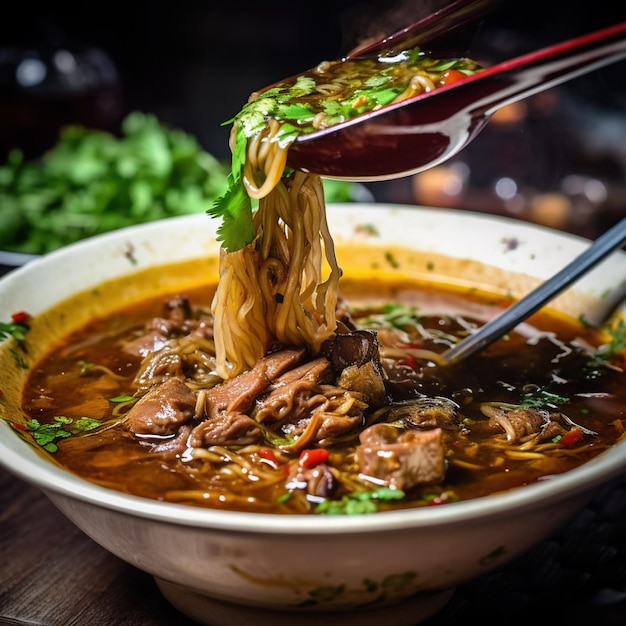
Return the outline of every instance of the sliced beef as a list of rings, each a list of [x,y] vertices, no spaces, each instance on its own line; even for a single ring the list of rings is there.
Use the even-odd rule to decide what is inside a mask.
[[[163,309],[163,315],[152,319],[146,327],[150,330],[154,330],[165,336],[187,334],[192,330],[195,325],[193,318],[193,311],[187,296],[183,295],[177,295],[165,302]]]
[[[196,394],[177,378],[167,378],[162,384],[152,387],[130,410],[125,419],[124,425],[130,431],[136,434],[167,435],[174,434],[181,425],[190,421],[194,415],[196,403]]]
[[[377,363],[379,359],[379,345],[376,334],[372,331],[368,330],[357,330],[350,332],[341,334],[337,333],[323,343],[321,350],[321,354],[327,357],[335,370],[339,372],[350,366],[362,366],[369,362],[373,361]]]
[[[166,318],[177,324],[182,325],[187,320],[191,319],[193,315],[193,311],[189,299],[186,295],[176,295],[167,301],[164,306],[164,311]]]
[[[284,420],[297,421],[303,416],[309,414],[312,408],[310,397],[319,394],[319,384],[332,380],[332,372],[329,361],[322,357],[305,363],[288,371],[277,378],[257,400],[252,415],[259,423],[276,423]],[[313,406],[319,405],[320,400],[313,402]]]
[[[416,429],[405,430],[388,424],[375,424],[365,429],[360,435],[360,444],[357,448],[356,455],[360,471],[364,475],[374,477],[390,487],[405,490],[420,484],[436,484],[443,480],[445,473],[445,456],[442,441],[442,430],[438,428],[424,430]]]
[[[420,397],[392,404],[384,413],[386,423],[398,422],[407,427],[431,428],[440,427],[445,429],[458,427],[458,404],[444,397]]]
[[[154,352],[156,352],[164,347],[168,341],[167,337],[157,330],[151,330],[146,333],[126,343],[123,348],[126,353],[143,358]]]
[[[335,371],[339,374],[337,383],[340,387],[361,393],[366,401],[373,409],[387,404],[388,398],[383,378],[379,354],[379,343],[375,332],[368,330],[353,330],[335,334],[323,343],[321,352],[329,361]]]
[[[337,438],[347,434],[355,428],[363,424],[363,405],[355,410],[345,414],[339,414],[323,412],[321,424],[317,430],[317,442],[323,445],[328,445]],[[346,392],[345,399],[349,401],[355,396],[349,392]]]
[[[141,437],[141,443],[145,445],[149,445],[151,453],[157,453],[166,457],[179,457],[183,456],[188,447],[188,441],[192,428],[191,424],[183,424],[174,435],[159,437]]]
[[[327,498],[331,495],[335,485],[335,478],[328,465],[323,462],[312,468],[303,468],[298,465],[294,465],[286,482],[287,489],[301,489],[306,491],[309,495],[323,498]]]
[[[564,434],[573,428],[578,429],[588,436],[594,436],[596,433],[577,424],[563,413],[556,413],[538,409],[525,408],[516,406],[510,407],[484,403],[480,408],[483,414],[489,418],[487,427],[493,431],[499,433],[504,432],[509,443],[518,443],[522,438],[536,437],[537,442],[547,441]]]
[[[186,295],[179,295],[170,299],[164,304],[162,316],[153,318],[147,323],[143,333],[135,339],[127,343],[124,347],[124,351],[135,356],[145,357],[152,353],[160,350],[173,338],[189,335],[198,335],[208,339],[213,339],[213,319],[210,313],[204,313],[199,310],[194,312]]]
[[[513,443],[518,442],[521,438],[532,435],[538,435],[549,422],[549,414],[546,412],[528,408],[516,407],[511,408],[488,404],[484,404],[480,407],[482,413],[489,418],[488,427],[495,432],[505,432],[508,442]]]
[[[548,441],[552,439],[557,436],[565,434],[567,431],[559,422],[551,420],[549,423],[547,423],[538,436],[540,441]]]
[[[345,435],[363,423],[363,411],[367,405],[351,392],[341,391],[339,395],[335,392],[327,396],[321,393],[307,399],[306,410],[301,411],[302,415],[299,419],[294,419],[292,415],[280,427],[280,433],[296,440],[289,448],[295,450],[314,444],[329,445],[338,437]],[[349,405],[349,411],[336,411],[342,405]]]
[[[338,385],[345,389],[356,391],[362,394],[364,399],[371,408],[375,409],[388,404],[389,400],[384,382],[379,368],[374,361],[369,361],[362,365],[352,365],[345,368],[341,373],[337,381]]]
[[[217,416],[205,420],[193,429],[189,442],[190,447],[199,447],[211,445],[245,445],[257,442],[262,435],[257,423],[245,414],[236,412],[225,412]]]
[[[252,369],[242,373],[229,380],[214,387],[205,393],[205,409],[208,417],[213,418],[223,411],[239,413],[245,413],[251,408],[256,398],[280,375],[297,364],[305,353],[304,349],[293,350],[285,349],[268,355],[259,360]]]

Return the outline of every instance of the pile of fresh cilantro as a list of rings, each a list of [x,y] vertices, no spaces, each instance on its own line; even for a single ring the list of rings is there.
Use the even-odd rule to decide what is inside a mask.
[[[33,254],[42,254],[84,238],[130,225],[186,214],[207,213],[218,199],[226,194],[231,164],[223,163],[202,148],[195,137],[181,130],[166,126],[153,115],[135,111],[124,119],[120,136],[80,126],[68,126],[62,130],[56,145],[39,159],[27,160],[19,149],[13,150],[4,164],[0,165],[0,250]],[[354,184],[338,181],[324,181],[327,201],[341,202],[354,201]]]
[[[13,150],[0,169],[0,250],[38,254],[44,253],[83,238],[129,225],[185,214],[205,212],[227,187],[228,167],[201,148],[196,138],[180,130],[167,127],[150,114],[133,112],[124,119],[120,136],[79,126],[68,126],[62,130],[56,145],[39,159],[26,160],[20,150]]]

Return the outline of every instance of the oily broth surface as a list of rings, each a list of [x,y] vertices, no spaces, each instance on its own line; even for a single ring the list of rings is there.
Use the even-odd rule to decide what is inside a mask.
[[[134,393],[130,383],[141,360],[121,351],[122,342],[132,329],[142,328],[147,320],[161,315],[166,296],[157,296],[93,320],[58,343],[33,367],[23,391],[23,409],[27,416],[45,423],[61,415],[75,420],[87,416],[111,424],[91,434],[59,440],[54,461],[86,479],[130,494],[209,507],[293,514],[288,505],[277,505],[282,487],[278,483],[256,491],[246,505],[246,488],[238,487],[237,504],[210,494],[231,489],[207,464],[186,464],[177,459],[167,461],[150,451],[120,426],[110,412],[117,406],[110,399]],[[478,408],[479,401],[513,402],[512,388],[520,388],[531,380],[535,385],[550,384],[554,379],[551,363],[562,355],[568,342],[579,340],[596,345],[604,339],[578,322],[542,311],[526,322],[517,332],[458,365],[426,368],[416,385],[416,393],[451,398],[461,406],[470,433],[462,443],[449,442],[449,465],[444,484],[435,487],[432,494],[454,492],[457,499],[468,499],[529,484],[550,475],[567,471],[594,457],[617,440],[623,431],[626,397],[620,376],[610,371],[599,380],[572,382],[562,386],[562,392],[570,399],[564,410],[573,421],[598,433],[593,445],[550,459],[531,459],[526,463],[503,455],[501,450],[485,444],[484,419]],[[511,302],[504,297],[421,282],[343,279],[342,297],[357,309],[386,302],[399,302],[415,306],[423,316],[453,314],[480,324]],[[209,307],[215,285],[186,290],[193,306]],[[418,489],[416,495],[392,505],[397,508],[425,505],[424,491]],[[107,367],[115,376],[81,373],[81,362]],[[438,323],[443,333],[460,329],[454,320],[442,317]],[[338,462],[342,454],[340,448],[331,452],[331,462]],[[474,464],[483,466],[480,470],[472,469]]]

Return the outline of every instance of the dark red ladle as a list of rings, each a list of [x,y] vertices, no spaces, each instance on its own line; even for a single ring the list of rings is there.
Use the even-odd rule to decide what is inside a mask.
[[[358,181],[372,181],[398,178],[413,174],[442,163],[456,154],[475,138],[499,108],[595,70],[626,58],[626,21],[497,64],[455,83],[360,116],[328,128],[299,136],[289,149],[288,165],[296,169],[312,172],[330,178]],[[459,11],[459,5],[467,11],[465,21],[457,22],[458,26],[435,24],[434,15],[426,19],[426,34],[414,26],[377,43],[353,51],[349,57],[370,55],[390,47],[406,46],[408,41],[424,46],[433,41],[433,50],[438,50],[466,28],[494,3],[489,0],[452,3]],[[443,15],[446,20],[460,17],[452,11]]]

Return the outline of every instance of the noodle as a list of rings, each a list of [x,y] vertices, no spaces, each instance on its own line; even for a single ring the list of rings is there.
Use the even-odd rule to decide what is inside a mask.
[[[187,294],[171,297],[158,317],[139,315],[142,327],[122,330],[117,341],[87,339],[89,328],[68,339],[61,351],[80,356],[78,372],[64,359],[59,367],[54,357],[34,371],[26,404],[33,433],[43,418],[45,428],[67,439],[58,447],[61,463],[104,485],[102,467],[116,473],[120,490],[177,502],[224,509],[290,513],[363,513],[471,498],[524,485],[580,465],[625,435],[623,419],[606,426],[606,418],[624,404],[618,361],[604,368],[605,384],[596,389],[598,361],[588,353],[598,340],[594,332],[548,318],[537,326],[544,341],[528,341],[513,331],[497,356],[479,355],[472,361],[446,365],[440,351],[476,329],[478,321],[468,316],[474,305],[500,307],[486,296],[465,294],[457,315],[425,315],[410,303],[428,295],[436,302],[443,292],[412,283],[360,280],[352,288],[353,297],[384,301],[359,308],[350,303],[350,278],[342,281],[342,301],[338,307],[340,270],[327,220],[323,186],[320,176],[287,168],[287,153],[299,130],[277,114],[277,101],[253,95],[247,117],[236,118],[230,142],[234,163],[229,188],[213,215],[223,216],[218,281],[209,307],[192,307]],[[439,86],[443,70],[428,60],[426,68],[387,64],[377,77],[389,80],[378,94],[357,93],[333,63],[322,64],[311,74],[322,77],[314,92],[344,108],[344,116],[356,116],[371,96],[370,108],[409,98]],[[86,436],[67,430],[86,408],[106,415],[98,434]],[[334,106],[310,110],[308,131],[337,123]],[[305,113],[312,76],[295,85],[306,97],[293,105],[289,89],[281,102]],[[600,393],[619,398],[597,415],[591,402]],[[94,383],[82,390],[84,363],[93,363]],[[135,377],[114,374],[119,362]],[[588,336],[587,352],[573,344]],[[56,395],[71,402],[56,406]],[[474,71],[465,62],[456,71]],[[107,320],[92,323],[97,331]]]
[[[327,223],[322,185],[319,176],[297,172],[289,179],[281,178],[286,160],[286,150],[273,141],[273,149],[266,149],[256,138],[248,144],[248,158],[244,170],[246,180],[259,177],[259,173],[268,175],[264,183],[254,189],[259,198],[259,206],[254,218],[256,237],[251,244],[234,252],[222,251],[220,259],[220,279],[212,306],[215,323],[216,372],[224,379],[228,379],[253,366],[274,343],[291,346],[308,346],[315,353],[336,328],[335,314],[339,279],[341,275]],[[326,278],[323,274],[324,260],[331,270]],[[248,190],[253,186],[246,182]]]
[[[397,60],[364,58],[320,63],[310,71],[297,77],[292,84],[282,84],[251,96],[248,103],[235,118],[229,144],[233,155],[232,185],[259,203],[253,216],[252,237],[243,245],[227,245],[220,258],[220,281],[212,304],[216,333],[216,373],[225,381],[249,369],[275,345],[308,347],[313,354],[318,352],[322,343],[334,333],[338,284],[341,275],[327,223],[323,188],[319,176],[298,171],[291,173],[286,168],[289,145],[302,133],[327,127],[364,112],[414,96],[445,84],[450,70],[467,75],[481,70],[470,58],[440,61],[426,56],[418,47],[397,56]],[[301,114],[292,119],[280,108],[292,104]],[[233,216],[233,208],[220,207],[212,214]],[[324,261],[330,267],[329,275],[323,276]]]

